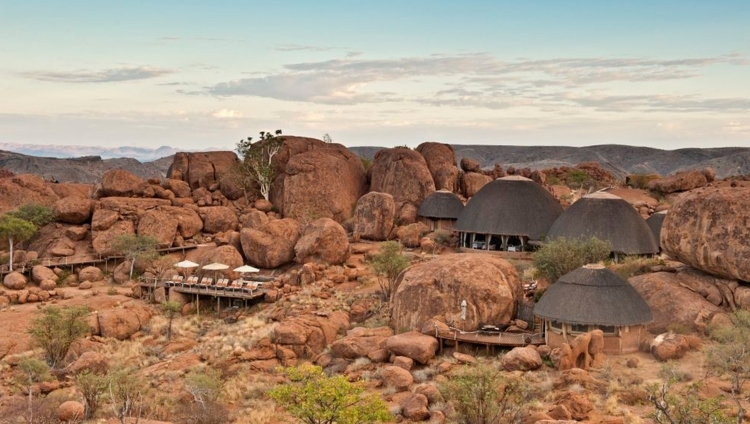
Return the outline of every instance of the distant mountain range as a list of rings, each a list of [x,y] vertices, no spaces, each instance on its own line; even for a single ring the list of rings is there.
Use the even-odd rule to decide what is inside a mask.
[[[184,149],[179,149],[169,146],[163,146],[156,148],[145,148],[128,146],[116,147],[91,146],[71,145],[46,145],[30,144],[8,143],[0,143],[0,150],[4,150],[31,156],[54,158],[72,158],[88,156],[98,156],[103,159],[124,158],[131,158],[142,162],[146,162],[173,155],[179,151],[184,151]]]
[[[581,147],[555,146],[513,146],[491,145],[453,145],[458,163],[464,156],[479,161],[483,168],[492,168],[496,162],[506,169],[511,166],[518,168],[544,169],[565,166],[573,166],[585,162],[597,162],[614,175],[622,179],[629,174],[655,173],[665,176],[681,170],[710,167],[715,170],[718,178],[725,178],[729,176],[750,174],[750,148],[735,147],[719,148],[690,148],[674,150],[663,150],[654,148],[619,145],[601,145]],[[350,150],[365,158],[372,158],[380,147],[351,147]]]
[[[602,145],[582,147],[549,146],[453,145],[458,163],[465,156],[479,161],[483,168],[492,168],[496,162],[504,167],[540,169],[564,166],[574,166],[583,162],[597,162],[614,175],[622,179],[629,174],[655,173],[665,176],[684,169],[699,169],[710,167],[714,169],[718,178],[750,174],[750,148],[732,147],[720,148],[664,150],[651,148],[619,145]],[[179,150],[172,147],[164,146],[154,149],[131,147],[110,148],[81,146],[31,145],[0,143],[0,153],[0,167],[15,173],[31,173],[62,181],[74,181],[88,183],[98,182],[106,170],[119,168],[127,170],[143,178],[165,177],[173,156]],[[363,158],[371,158],[383,147],[366,146],[348,148]]]

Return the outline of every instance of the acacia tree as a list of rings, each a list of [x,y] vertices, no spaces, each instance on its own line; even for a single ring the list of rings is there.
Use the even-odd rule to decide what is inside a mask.
[[[182,308],[179,302],[172,301],[167,301],[162,304],[162,310],[167,318],[168,319],[167,334],[167,340],[171,340],[173,327],[173,321],[176,316],[180,313]]]
[[[247,199],[247,191],[252,188],[254,184],[258,185],[262,196],[267,200],[269,199],[270,188],[275,176],[275,171],[272,161],[273,157],[280,151],[284,140],[281,130],[276,130],[275,133],[261,131],[259,141],[253,142],[251,137],[242,140],[236,144],[236,151],[241,156],[241,160],[229,173],[242,188]]]
[[[34,344],[40,347],[44,350],[47,363],[54,368],[62,364],[72,344],[88,333],[89,327],[85,320],[88,313],[88,307],[68,307],[62,308],[50,306],[42,310],[40,314],[33,320],[28,330]]]
[[[28,203],[20,206],[15,210],[8,213],[12,216],[32,223],[38,229],[54,221],[55,219],[55,214],[50,208],[44,205],[35,203]]]
[[[132,279],[134,267],[136,260],[152,260],[159,256],[156,250],[159,243],[155,237],[146,235],[127,234],[123,234],[116,237],[113,241],[112,246],[112,250],[123,256],[131,261],[129,278]]]
[[[9,270],[13,272],[13,249],[15,243],[27,240],[33,236],[37,229],[35,225],[28,221],[21,219],[9,214],[6,214],[0,217],[0,237],[4,238],[8,241],[9,247]]]
[[[292,384],[279,385],[267,393],[270,397],[300,421],[305,424],[365,424],[390,420],[393,418],[388,411],[386,405],[378,395],[365,395],[366,388],[360,383],[350,383],[345,376],[339,375],[330,377],[326,376],[321,367],[308,364],[304,364],[296,368],[288,368],[284,370]]]
[[[409,266],[410,262],[408,258],[400,252],[402,252],[401,245],[395,241],[380,242],[379,253],[375,254],[372,259],[372,266],[378,277],[378,282],[380,286],[382,299],[386,301],[390,299],[395,282],[400,273]]]
[[[734,325],[730,328],[716,328],[711,330],[710,334],[712,338],[718,342],[708,348],[706,357],[709,370],[718,375],[729,375],[731,380],[731,390],[730,395],[738,409],[738,423],[742,422],[745,410],[740,402],[744,384],[750,377],[750,312],[743,310],[738,310],[730,315],[731,320]]]
[[[27,356],[25,356],[19,360],[18,365],[19,370],[23,373],[23,381],[28,393],[28,406],[29,422],[35,422],[34,419],[33,394],[34,393],[33,386],[36,382],[46,381],[49,377],[47,364],[35,358]]]

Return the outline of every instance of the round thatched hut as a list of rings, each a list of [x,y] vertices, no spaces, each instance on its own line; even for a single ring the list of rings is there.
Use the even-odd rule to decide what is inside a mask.
[[[668,211],[664,210],[653,214],[645,221],[654,236],[657,246],[660,250],[660,236],[662,225]]]
[[[645,325],[653,319],[650,307],[641,296],[629,283],[601,265],[587,265],[571,272],[558,279],[544,294],[534,308],[534,314],[544,320],[545,341],[552,348],[558,347],[565,343],[569,343],[579,334],[599,329],[604,332],[604,352],[608,354],[624,354],[638,351],[641,342],[647,334]]]
[[[457,195],[450,191],[446,190],[439,190],[432,193],[423,200],[418,210],[418,216],[420,220],[429,226],[432,231],[440,229],[453,230],[455,223],[464,207],[462,202]]]
[[[563,213],[559,217],[549,229],[547,240],[563,237],[571,239],[587,239],[594,237],[610,242],[616,260],[619,254],[632,255],[650,255],[658,253],[658,244],[645,221],[631,205],[621,198],[612,194],[604,192],[598,192],[585,196],[575,202]]]
[[[562,212],[562,207],[552,195],[540,185],[530,179],[518,176],[510,176],[497,179],[485,185],[471,198],[459,217],[455,225],[455,230],[459,231],[459,247],[488,250],[525,250],[529,244],[539,244],[553,223]]]

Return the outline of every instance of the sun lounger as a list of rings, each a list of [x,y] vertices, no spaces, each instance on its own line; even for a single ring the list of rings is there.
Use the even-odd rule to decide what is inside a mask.
[[[227,287],[229,283],[229,279],[227,278],[223,278],[225,279],[220,279],[216,282],[215,286],[213,286],[215,290],[226,290]]]

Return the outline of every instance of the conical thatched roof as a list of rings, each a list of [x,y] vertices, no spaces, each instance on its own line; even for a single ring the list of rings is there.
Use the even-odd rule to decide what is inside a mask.
[[[430,218],[447,219],[457,219],[464,207],[457,195],[447,190],[440,190],[432,193],[423,200],[418,210],[418,216]]]
[[[654,236],[656,242],[658,247],[660,244],[660,235],[662,226],[667,213],[667,211],[662,211],[653,214],[645,221]]]
[[[601,265],[587,265],[571,272],[558,279],[544,294],[534,308],[534,314],[546,319],[573,324],[619,326],[645,324],[653,320],[651,309],[642,297],[629,283]]]
[[[613,252],[628,254],[653,254],[658,253],[658,245],[651,231],[645,221],[629,203],[617,196],[602,191],[583,197],[571,205],[554,223],[549,229],[547,240],[552,240],[559,237],[578,239],[582,238],[588,239],[593,236],[611,243]]]
[[[454,228],[458,231],[482,234],[526,236],[531,240],[541,240],[557,217],[562,213],[562,208],[557,200],[547,191],[543,187],[531,180],[523,177],[512,176],[497,179],[485,185],[470,200],[459,217]]]

